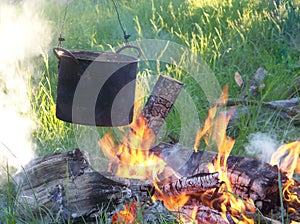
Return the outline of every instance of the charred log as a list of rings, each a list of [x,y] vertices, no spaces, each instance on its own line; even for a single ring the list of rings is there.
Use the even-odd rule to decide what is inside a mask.
[[[255,159],[236,156],[229,156],[227,163],[228,165],[228,175],[232,188],[234,194],[245,199],[249,198],[253,200],[259,208],[267,212],[279,203],[278,171],[279,172],[277,167]],[[178,172],[181,176],[192,176],[201,173],[209,173],[207,165],[215,160],[217,156],[217,153],[205,151],[201,151],[192,153],[188,161],[185,161],[179,166],[173,167],[170,161],[173,159],[167,158],[176,154],[180,155],[180,156],[188,151],[192,151],[192,149],[188,149],[178,145],[172,145],[163,143],[151,149],[152,153],[153,152],[158,156],[166,161],[168,165]],[[287,178],[284,173],[281,173],[281,182],[284,184]]]
[[[216,153],[204,152],[193,153],[188,162],[179,167],[172,167],[181,177],[168,180],[159,184],[160,191],[155,190],[150,183],[144,181],[117,177],[112,174],[94,172],[90,166],[86,155],[79,150],[74,150],[70,152],[55,154],[35,159],[29,164],[15,178],[18,188],[17,200],[19,204],[19,215],[25,215],[21,212],[30,209],[35,216],[45,215],[45,211],[50,211],[55,216],[55,220],[70,220],[74,223],[82,223],[83,219],[86,223],[93,223],[94,219],[104,213],[110,216],[119,211],[127,204],[138,200],[144,208],[148,208],[149,212],[142,214],[150,220],[155,220],[155,214],[159,213],[160,209],[155,209],[150,197],[161,192],[166,196],[177,196],[181,194],[191,194],[190,199],[179,212],[188,212],[197,205],[196,221],[201,219],[201,223],[209,223],[209,220],[216,220],[223,221],[220,215],[221,192],[215,191],[220,185],[217,173],[210,174],[205,166],[216,158]],[[244,198],[252,198],[264,214],[272,208],[278,210],[279,191],[278,186],[278,169],[262,162],[249,158],[230,156],[228,160],[229,178],[232,184],[233,193]],[[163,143],[152,149],[154,153],[167,161],[172,150],[186,150],[182,147]],[[298,220],[299,209],[291,203],[295,211],[294,215],[290,216],[294,220]],[[286,177],[281,173],[283,184]],[[299,182],[295,187],[299,190]],[[160,205],[165,212],[164,205]],[[157,211],[152,213],[149,211]],[[173,217],[169,214],[169,218]]]
[[[141,118],[145,119],[147,125],[150,130],[152,130],[155,136],[158,134],[161,127],[163,125],[168,114],[171,110],[176,99],[181,90],[183,83],[169,77],[162,75],[160,75],[158,80],[151,93],[149,98],[142,111],[140,115],[137,119]]]
[[[213,174],[206,173],[199,174],[201,173],[188,177],[184,177],[180,178],[176,181],[163,184],[160,185],[160,189],[164,195],[169,197],[172,196],[177,196],[183,194],[190,194],[202,192],[206,191],[213,188],[217,188],[220,187],[221,182],[220,184],[218,177],[218,173],[211,173]]]

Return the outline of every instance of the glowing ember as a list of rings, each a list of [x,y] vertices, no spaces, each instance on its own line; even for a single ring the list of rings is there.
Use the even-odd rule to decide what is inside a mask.
[[[124,210],[121,211],[117,213],[112,216],[112,224],[121,224],[119,223],[128,224],[138,224],[140,223],[136,221],[137,215],[137,204],[138,203],[134,202],[129,205],[126,205]]]

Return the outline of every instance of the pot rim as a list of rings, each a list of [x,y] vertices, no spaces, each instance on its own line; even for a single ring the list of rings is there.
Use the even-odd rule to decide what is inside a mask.
[[[110,52],[94,50],[68,50],[60,47],[58,48],[54,48],[53,51],[55,55],[56,55],[58,59],[65,58],[70,58],[79,63],[80,60],[87,61],[92,61],[108,63],[135,63],[139,61],[139,57],[141,53],[140,49],[134,46],[133,46],[128,45],[121,48],[115,52]],[[136,58],[136,56],[120,53],[123,50],[127,48],[131,48],[138,49],[139,54]]]
[[[139,60],[140,59],[136,57],[131,55],[124,54],[112,52],[106,52],[91,50],[71,50],[70,52],[74,55],[77,60],[81,60],[92,61],[110,63],[129,63],[138,62]],[[66,55],[64,54],[60,56],[63,57],[72,58],[68,55]]]

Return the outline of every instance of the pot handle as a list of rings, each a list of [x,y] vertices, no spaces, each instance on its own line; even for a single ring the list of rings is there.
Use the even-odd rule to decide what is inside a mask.
[[[137,50],[138,54],[137,57],[139,58],[142,53],[140,48],[132,45],[126,45],[122,47],[117,50],[116,49],[116,53],[119,53],[125,49],[132,48],[136,50]]]
[[[53,48],[53,51],[55,55],[59,60],[63,54],[64,55],[69,56],[72,60],[78,64],[80,63],[72,53],[68,50],[64,48],[60,47],[57,47]]]

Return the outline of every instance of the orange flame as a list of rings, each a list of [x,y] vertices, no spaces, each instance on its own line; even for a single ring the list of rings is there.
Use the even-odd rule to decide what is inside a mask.
[[[172,211],[178,211],[190,200],[191,196],[185,193],[175,196],[164,195],[157,185],[158,175],[162,174],[168,170],[168,175],[176,173],[161,159],[149,151],[155,140],[155,134],[148,126],[146,119],[141,114],[130,127],[131,129],[128,134],[122,140],[122,144],[116,144],[111,133],[107,133],[99,142],[100,147],[105,155],[111,162],[107,170],[121,177],[128,178],[147,179],[152,181],[156,189],[155,194],[152,198],[154,200],[162,200],[167,208]],[[214,162],[208,165],[208,169],[210,173],[218,172],[220,181],[224,183],[221,189],[217,192],[218,196],[213,199],[209,197],[215,193],[213,189],[198,195],[192,195],[213,208],[216,203],[222,212],[221,214],[224,220],[228,220],[228,214],[235,223],[254,223],[254,220],[244,215],[245,212],[255,212],[254,202],[249,199],[245,201],[238,198],[232,194],[232,187],[227,175],[227,160],[236,141],[226,135],[226,129],[229,121],[234,111],[230,110],[229,112],[219,111],[219,106],[225,106],[228,98],[228,86],[225,86],[216,106],[212,107],[208,112],[208,116],[204,123],[204,127],[197,133],[194,146],[194,151],[197,151],[202,137],[207,145],[212,144],[218,149],[217,157]],[[288,179],[283,188],[283,193],[284,199],[300,205],[300,200],[294,192],[295,181],[292,178],[294,172],[300,173],[300,140],[281,146],[272,157],[270,164],[279,166],[287,175]],[[129,224],[136,223],[137,214],[136,209],[137,204],[135,202],[130,205],[126,205],[125,209],[112,216],[112,223],[124,223]],[[194,205],[189,220],[184,220],[179,214],[178,221],[185,223],[197,223],[196,219],[198,207]],[[290,208],[290,212],[296,209]]]
[[[186,204],[190,197],[191,196],[186,194],[182,194],[175,196],[168,196],[163,193],[158,186],[157,183],[154,183],[154,185],[156,190],[155,194],[152,197],[153,200],[159,200],[163,201],[165,206],[171,211],[179,211],[181,207],[182,207]]]
[[[278,165],[281,170],[285,172],[288,178],[292,178],[294,173],[294,171],[299,172],[300,168],[299,158],[300,152],[300,141],[296,141],[280,146],[272,156],[270,163],[272,165]]]
[[[217,145],[220,150],[220,144],[224,144],[224,138],[228,138],[226,135],[226,128],[230,119],[233,114],[233,110],[228,114],[225,113],[227,112],[222,112],[218,114],[217,114],[219,105],[220,106],[225,106],[228,98],[228,86],[226,85],[223,90],[222,94],[218,100],[217,105],[209,109],[207,118],[205,121],[203,129],[198,131],[198,132],[196,136],[194,147],[195,152],[198,148],[200,143],[201,138],[204,137],[204,139],[207,145],[209,144],[209,140],[217,144]],[[221,154],[225,154],[222,151]]]
[[[104,154],[111,162],[107,171],[115,173],[115,175],[125,178],[147,179],[154,180],[158,179],[157,175],[163,171],[166,164],[163,160],[151,153],[149,151],[151,147],[155,140],[155,135],[152,130],[148,128],[147,123],[143,116],[140,116],[130,127],[131,129],[129,133],[123,140],[121,144],[115,146],[114,140],[111,133],[107,133],[98,143]]]
[[[283,195],[284,200],[288,202],[292,202],[293,204],[297,204],[297,206],[300,206],[300,200],[295,191],[295,181],[296,180],[292,179],[294,172],[295,172],[299,173],[300,167],[299,161],[300,149],[300,141],[296,141],[286,144],[284,144],[278,148],[274,154],[272,156],[270,164],[272,165],[276,165],[280,168],[279,169],[286,173],[287,178],[288,178],[283,187],[282,193]],[[294,209],[289,209],[290,213],[294,213]]]
[[[121,144],[116,145],[110,133],[104,136],[98,143],[106,156],[110,159],[111,163],[109,167],[109,171],[114,172],[117,176],[142,179],[151,179],[155,186],[158,179],[158,174],[163,173],[166,169],[166,163],[161,159],[148,151],[155,140],[155,136],[151,129],[148,128],[147,123],[143,116],[140,116],[135,123],[131,124],[131,130],[127,136],[123,139]],[[227,160],[234,144],[234,140],[226,135],[226,129],[233,111],[229,113],[218,111],[218,106],[226,104],[228,96],[228,88],[226,85],[216,106],[210,109],[203,129],[199,131],[196,137],[194,148],[196,152],[200,142],[203,137],[207,145],[210,142],[214,143],[218,149],[219,153],[214,163],[209,165],[209,172],[218,172],[220,181],[224,181],[224,187],[220,198],[213,200],[221,203],[220,207],[222,211],[222,217],[227,221],[227,214],[231,215],[233,220],[237,222],[250,223],[254,223],[254,221],[246,217],[242,212],[249,211],[253,212],[253,207],[247,204],[253,205],[253,201],[245,202],[237,198],[231,194],[231,187],[230,182],[227,176]],[[175,196],[168,196],[163,194],[156,185],[156,192],[152,200],[163,200],[166,207],[170,210],[179,211],[181,207],[185,205],[192,195],[182,194]],[[195,204],[192,214],[192,219],[196,218],[197,208]],[[121,215],[130,216],[128,210],[125,209]],[[212,194],[213,190],[208,190],[206,194]],[[179,216],[179,220],[184,222],[189,220],[180,220]]]
[[[229,212],[233,220],[237,222],[242,221],[238,219],[242,219],[243,223],[254,223],[254,221],[242,214],[245,211],[249,211],[253,212],[255,211],[252,200],[246,202],[238,198],[231,194],[232,190],[231,184],[228,178],[227,173],[227,160],[230,154],[234,144],[235,140],[231,138],[226,135],[226,129],[229,121],[234,112],[232,109],[229,113],[222,111],[217,114],[218,106],[226,104],[228,97],[228,88],[229,87],[225,86],[222,94],[218,102],[217,106],[215,106],[209,110],[208,115],[209,115],[205,122],[203,129],[198,132],[195,143],[194,150],[197,150],[201,139],[204,135],[206,144],[210,142],[214,143],[218,149],[218,154],[216,159],[214,163],[208,164],[208,169],[210,173],[217,172],[219,173],[219,178],[224,184],[224,191],[220,198],[217,199],[220,204],[221,202],[222,217],[227,220],[226,214]],[[213,202],[209,203],[213,208]],[[228,210],[230,209],[230,213]]]
[[[112,216],[112,220],[111,223],[114,224],[139,224],[139,222],[136,222],[137,214],[137,206],[136,202],[132,202],[130,205],[126,205],[124,210],[121,211],[116,213]]]

